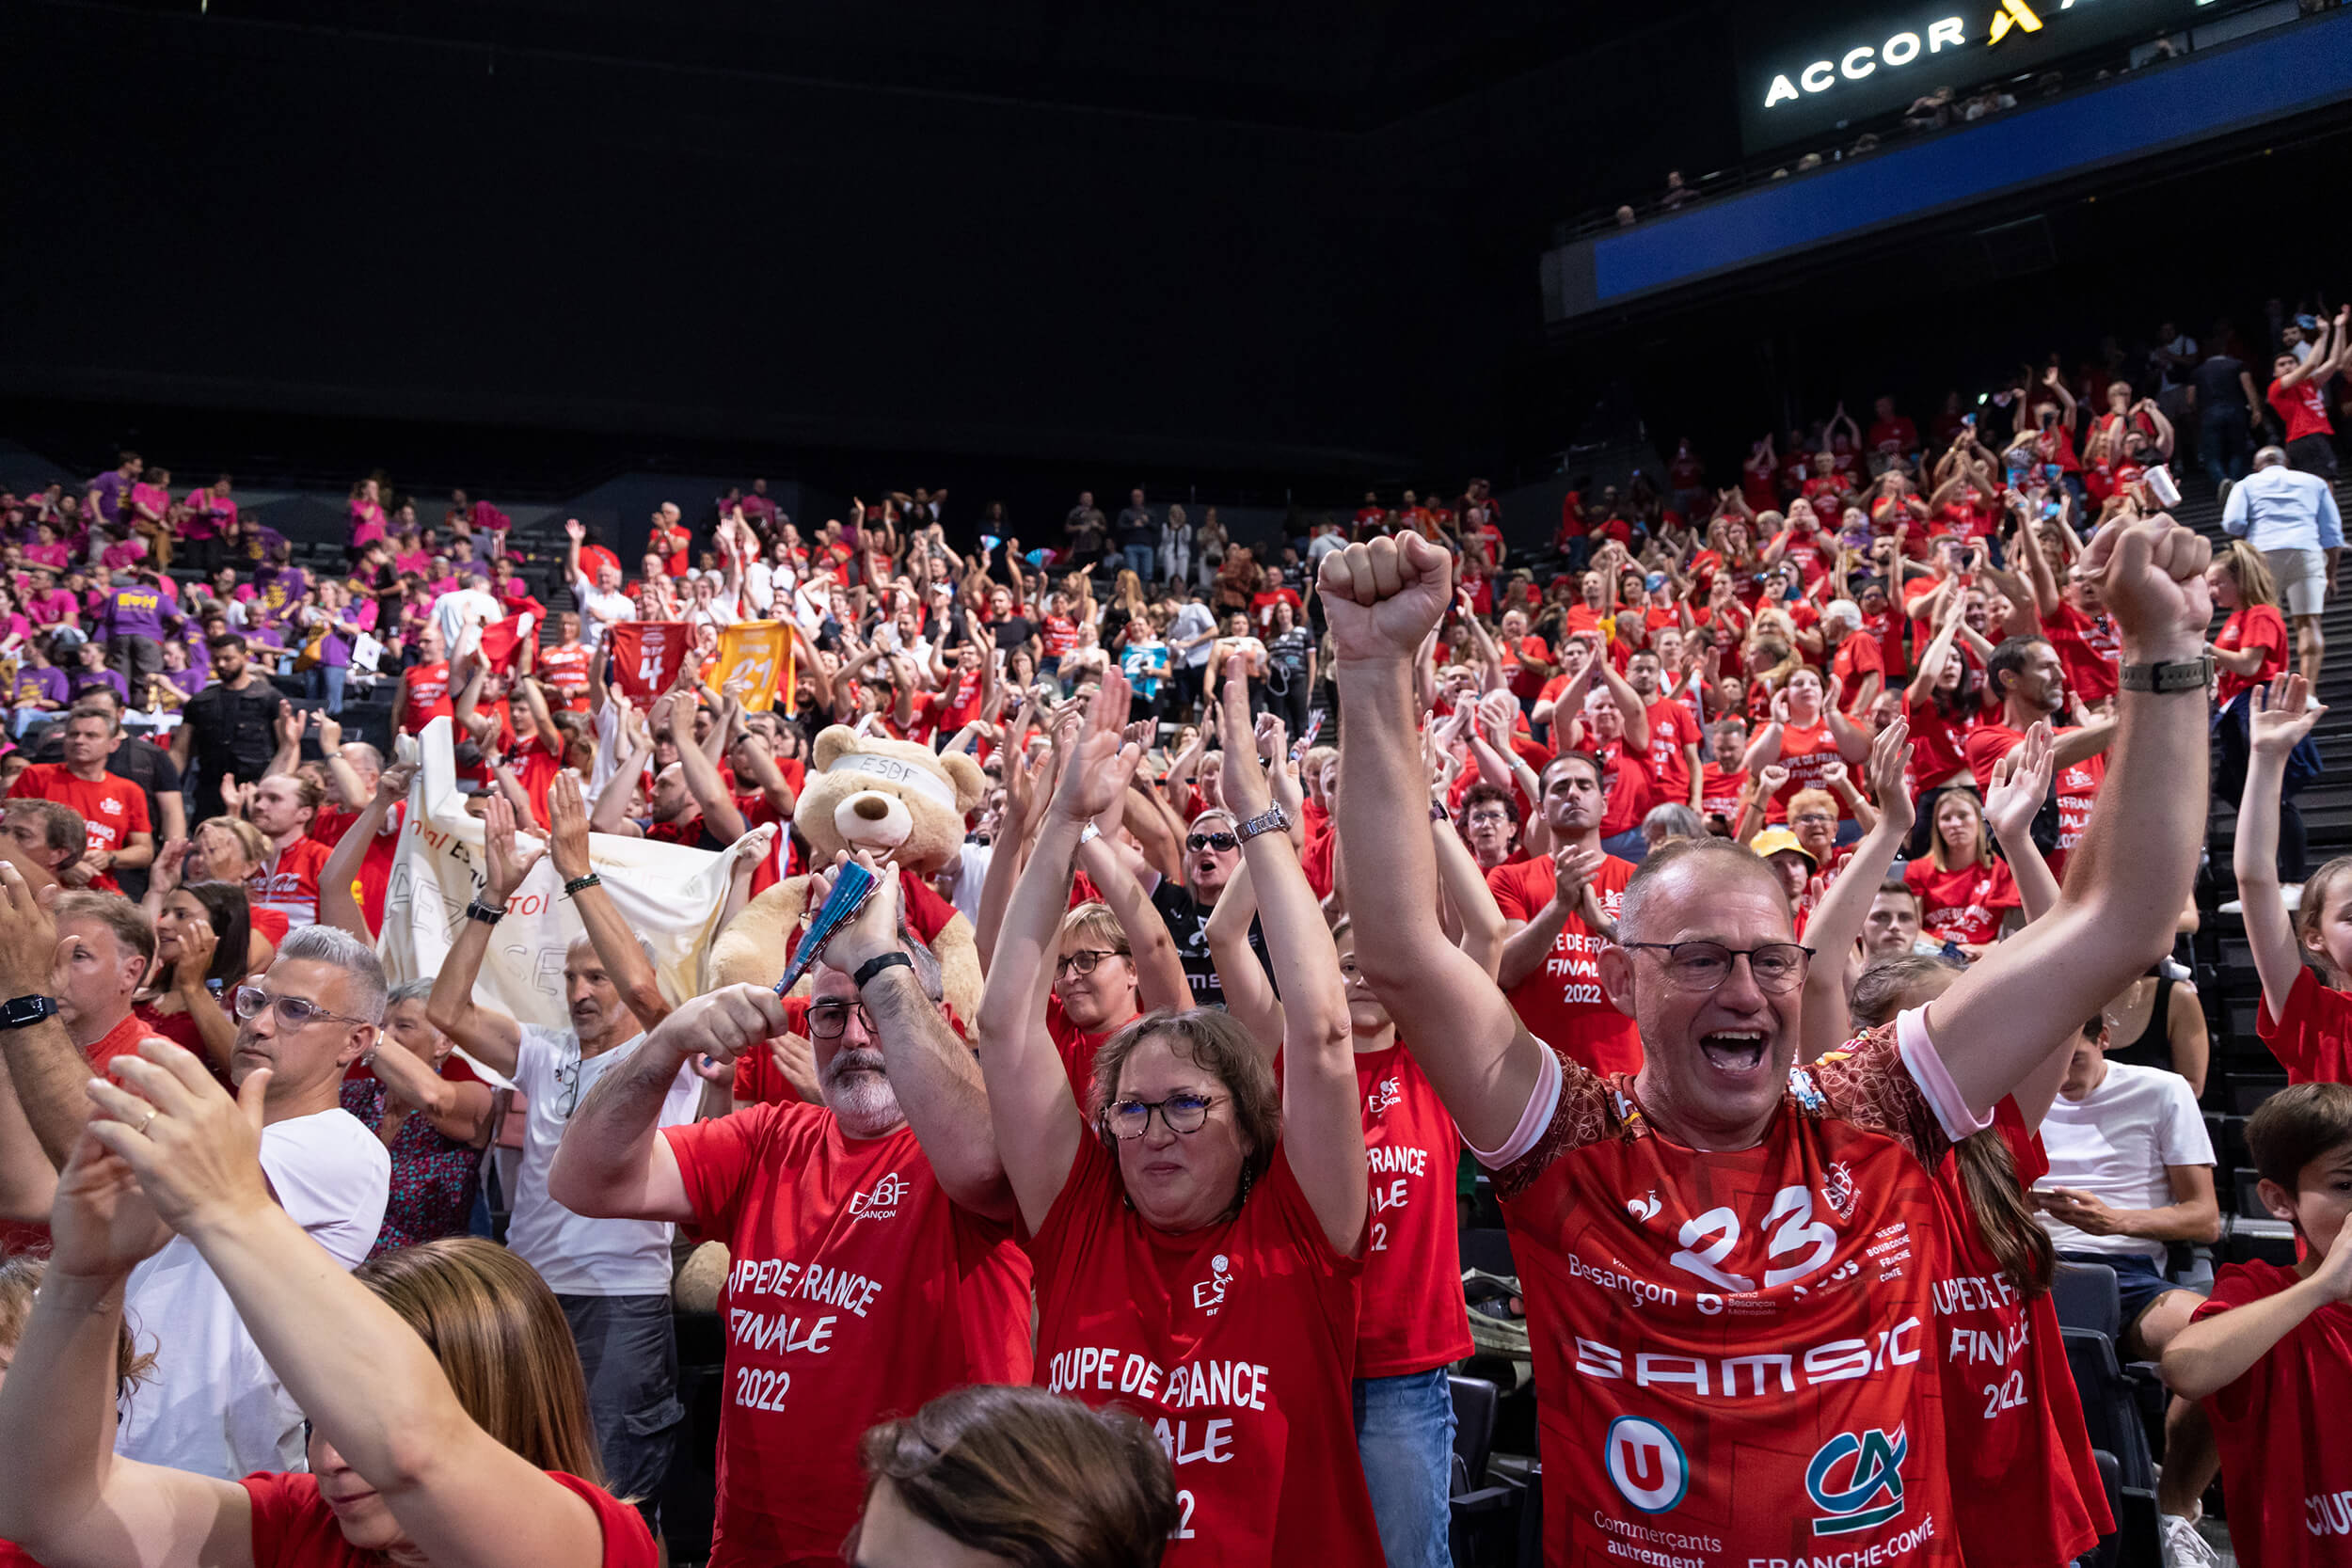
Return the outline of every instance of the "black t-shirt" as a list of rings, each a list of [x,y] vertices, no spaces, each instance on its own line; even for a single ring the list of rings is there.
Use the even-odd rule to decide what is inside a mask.
[[[1291,681],[1305,681],[1308,672],[1309,657],[1313,647],[1313,635],[1304,627],[1295,626],[1269,640],[1267,645],[1270,667]]]
[[[1037,626],[1025,617],[1016,615],[993,624],[994,645],[997,650],[1007,652],[1025,646],[1037,636]]]
[[[2246,399],[2240,378],[2244,367],[2241,361],[2226,355],[2217,355],[2208,358],[2196,368],[2192,376],[2201,411],[2217,408],[2246,410]]]
[[[1151,895],[1151,901],[1168,929],[1190,985],[1194,1006],[1223,1007],[1225,997],[1204,930],[1213,907],[1200,904],[1184,885],[1163,878]],[[1270,980],[1273,973],[1259,920],[1253,917],[1248,939]]]
[[[183,709],[183,724],[191,735],[190,767],[195,775],[190,827],[224,810],[220,787],[222,775],[232,773],[246,784],[262,778],[277,750],[274,726],[281,695],[269,680],[257,678],[242,691],[215,682],[192,697]]]

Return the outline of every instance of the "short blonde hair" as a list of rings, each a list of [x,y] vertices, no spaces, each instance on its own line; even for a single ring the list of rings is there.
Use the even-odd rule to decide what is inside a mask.
[[[1066,943],[1074,937],[1093,947],[1105,948],[1121,955],[1132,955],[1131,944],[1121,924],[1107,904],[1098,899],[1079,904],[1066,911],[1059,924],[1058,940]]]
[[[1804,811],[1817,807],[1827,810],[1834,817],[1842,815],[1837,799],[1826,790],[1819,788],[1804,788],[1795,793],[1788,802],[1787,813],[1791,821]]]

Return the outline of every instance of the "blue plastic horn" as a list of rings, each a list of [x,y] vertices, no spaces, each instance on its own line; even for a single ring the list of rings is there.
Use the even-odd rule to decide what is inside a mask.
[[[793,958],[773,989],[778,996],[787,993],[818,961],[829,939],[844,925],[856,916],[879,885],[876,873],[851,861],[839,868],[828,897],[815,914],[795,951]]]

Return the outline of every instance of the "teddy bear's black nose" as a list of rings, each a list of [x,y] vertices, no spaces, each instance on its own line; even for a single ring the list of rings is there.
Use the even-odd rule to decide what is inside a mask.
[[[852,807],[855,815],[869,821],[881,821],[888,816],[891,802],[884,797],[878,794],[866,794],[856,800]]]

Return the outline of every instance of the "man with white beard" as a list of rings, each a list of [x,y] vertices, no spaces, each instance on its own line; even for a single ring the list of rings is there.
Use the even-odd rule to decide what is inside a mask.
[[[662,1126],[663,1099],[681,1066],[699,1053],[725,1063],[787,1032],[787,1005],[769,989],[740,984],[689,1001],[646,1036],[580,1104],[548,1177],[553,1198],[581,1214],[679,1223],[729,1246],[725,1402],[721,1418],[713,1567],[836,1564],[866,1492],[857,1446],[867,1426],[967,1383],[1027,1383],[1031,1372],[1029,1264],[1014,1240],[1015,1208],[998,1160],[977,1063],[941,1013],[937,959],[901,936],[898,879],[884,874],[864,911],[832,937],[814,974],[806,1018],[823,1104],[761,1104],[711,1122]]]

